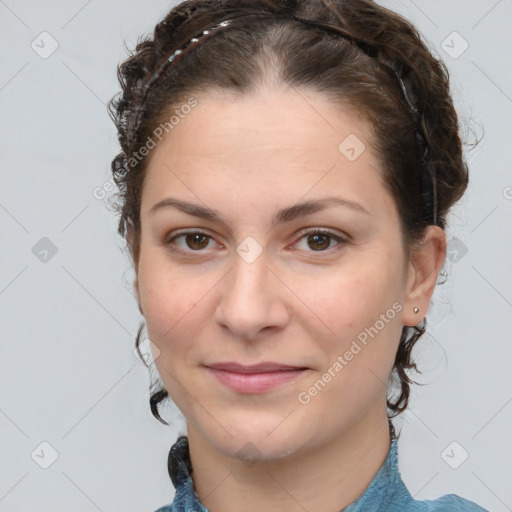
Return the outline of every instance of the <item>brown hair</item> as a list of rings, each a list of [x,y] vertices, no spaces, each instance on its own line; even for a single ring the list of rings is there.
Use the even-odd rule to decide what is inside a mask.
[[[458,130],[458,118],[449,92],[449,73],[444,63],[432,55],[416,28],[402,16],[369,0],[187,0],[173,8],[155,27],[153,36],[140,39],[134,51],[117,69],[122,91],[109,102],[109,112],[117,128],[121,151],[112,161],[113,178],[119,189],[115,209],[120,215],[118,233],[126,239],[134,265],[138,266],[140,243],[140,209],[143,183],[149,157],[133,159],[157,127],[166,121],[177,106],[184,104],[191,96],[214,89],[240,95],[257,92],[262,84],[275,83],[298,88],[305,87],[321,92],[333,101],[353,107],[368,119],[383,169],[383,181],[397,203],[405,249],[408,254],[424,234],[431,220],[422,206],[422,181],[427,170],[421,160],[423,152],[418,146],[415,134],[421,131],[428,146],[430,171],[434,177],[438,225],[444,228],[447,212],[461,198],[468,184],[468,171]],[[399,394],[395,400],[387,399],[389,418],[406,410],[412,381],[406,371],[412,369],[419,372],[411,356],[412,347],[427,328],[425,319],[416,327],[404,326],[394,364],[391,380],[399,378]],[[228,27],[211,36],[155,77],[162,63],[199,33],[233,17],[238,18]],[[151,388],[150,406],[153,414],[163,424],[157,405],[169,396],[164,387]],[[339,27],[347,37],[337,37],[320,28],[297,21],[294,17]],[[417,108],[418,117],[413,116],[396,81],[389,73],[390,69],[402,79],[407,92],[405,97]],[[372,56],[353,43],[361,40],[371,51]],[[140,123],[134,138],[132,125],[137,115]],[[135,344],[140,356],[139,345],[143,322],[138,331]],[[151,79],[151,89],[144,89]]]

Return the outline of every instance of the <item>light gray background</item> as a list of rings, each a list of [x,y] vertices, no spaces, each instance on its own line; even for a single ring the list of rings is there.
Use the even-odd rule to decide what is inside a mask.
[[[0,349],[0,511],[59,511],[150,512],[172,500],[174,492],[166,467],[168,449],[185,426],[173,405],[162,412],[164,418],[173,421],[170,429],[156,421],[149,411],[148,371],[133,354],[134,338],[141,317],[132,290],[133,273],[117,232],[117,218],[92,192],[110,179],[110,161],[118,150],[115,129],[106,111],[105,102],[119,90],[115,72],[117,63],[125,58],[124,39],[131,49],[139,35],[149,32],[173,4],[165,1],[97,0],[50,1],[0,0],[0,139],[1,143],[0,224],[2,245],[0,279],[1,342]],[[512,316],[511,228],[512,202],[511,122],[512,106],[512,73],[510,65],[512,0],[389,1],[383,2],[412,20],[448,65],[461,122],[472,121],[476,135],[486,134],[477,150],[468,153],[471,176],[468,193],[451,216],[447,234],[449,240],[448,281],[437,288],[429,315],[429,328],[415,354],[426,386],[414,388],[410,409],[394,422],[403,431],[399,443],[400,469],[407,486],[416,499],[433,499],[450,492],[472,499],[493,512],[512,510],[512,389],[510,320]],[[460,444],[449,454],[456,463],[466,450],[470,457],[455,470],[440,455],[453,440]],[[463,48],[451,33],[457,31],[470,47],[456,59],[443,49],[450,43],[453,53]],[[46,30],[59,46],[47,59],[30,47],[33,41],[48,52],[51,43]],[[50,242],[56,247],[57,253],[37,253]],[[54,450],[58,458],[45,470],[40,465],[49,464]]]

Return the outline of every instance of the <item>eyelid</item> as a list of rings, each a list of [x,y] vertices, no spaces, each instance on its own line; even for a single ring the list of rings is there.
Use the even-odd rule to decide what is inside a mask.
[[[334,238],[347,242],[352,238],[349,235],[330,228],[320,227],[316,227],[312,227],[304,228],[303,230],[299,231],[297,235],[299,239],[309,234],[314,234],[318,233],[328,235]]]
[[[331,253],[337,246],[348,244],[351,237],[345,234],[339,234],[334,230],[329,228],[309,227],[298,232],[292,245],[295,245],[304,238],[309,235],[316,235],[318,234],[327,236],[336,241],[336,245],[327,249],[318,251],[304,251],[314,254]],[[199,254],[207,252],[203,249],[199,250],[186,250],[175,247],[172,247],[174,240],[182,236],[189,234],[198,234],[203,235],[217,243],[214,236],[208,233],[208,231],[203,228],[189,228],[187,229],[179,230],[166,237],[164,241],[165,246],[169,246],[170,250],[184,254],[191,254],[195,253]]]
[[[347,235],[342,235],[331,229],[327,228],[317,228],[313,227],[311,228],[306,228],[302,231],[298,233],[296,241],[291,246],[295,245],[304,238],[309,235],[314,235],[318,234],[330,237],[330,238],[335,240],[338,243],[333,247],[329,247],[328,249],[317,251],[312,250],[307,252],[312,255],[318,255],[319,258],[323,254],[332,254],[340,246],[348,244],[350,237]]]
[[[186,229],[180,230],[173,232],[164,238],[164,244],[170,246],[175,239],[185,235],[192,234],[197,234],[204,235],[219,245],[223,245],[216,242],[215,237],[209,233],[203,228],[190,228]],[[205,251],[203,250],[194,251],[192,250],[184,251],[178,248],[177,251],[183,252],[187,252],[194,253],[192,252],[200,253]]]

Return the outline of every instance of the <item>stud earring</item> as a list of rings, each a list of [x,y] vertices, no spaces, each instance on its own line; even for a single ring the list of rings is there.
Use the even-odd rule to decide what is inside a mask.
[[[418,313],[420,311],[418,307],[414,307],[414,313]]]

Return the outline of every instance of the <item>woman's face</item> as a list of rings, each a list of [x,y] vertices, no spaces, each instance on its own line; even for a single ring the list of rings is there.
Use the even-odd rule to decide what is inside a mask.
[[[187,424],[225,454],[235,456],[250,441],[264,460],[309,450],[365,422],[368,427],[385,418],[386,386],[404,323],[413,318],[404,307],[412,268],[405,259],[396,206],[381,181],[379,164],[372,152],[368,128],[347,110],[305,90],[281,92],[267,90],[254,97],[236,98],[218,95],[196,98],[198,103],[152,151],[141,204],[142,235],[136,287],[159,374],[170,396],[185,416]],[[254,376],[242,378],[238,388],[221,381],[208,365],[229,362],[250,365],[268,361],[307,369],[278,376],[278,385],[257,387]],[[168,198],[187,204],[188,214],[175,206],[152,208]],[[198,215],[208,209],[216,212],[216,219]],[[301,210],[298,206],[311,202],[315,205]],[[408,326],[420,323],[421,313]]]

